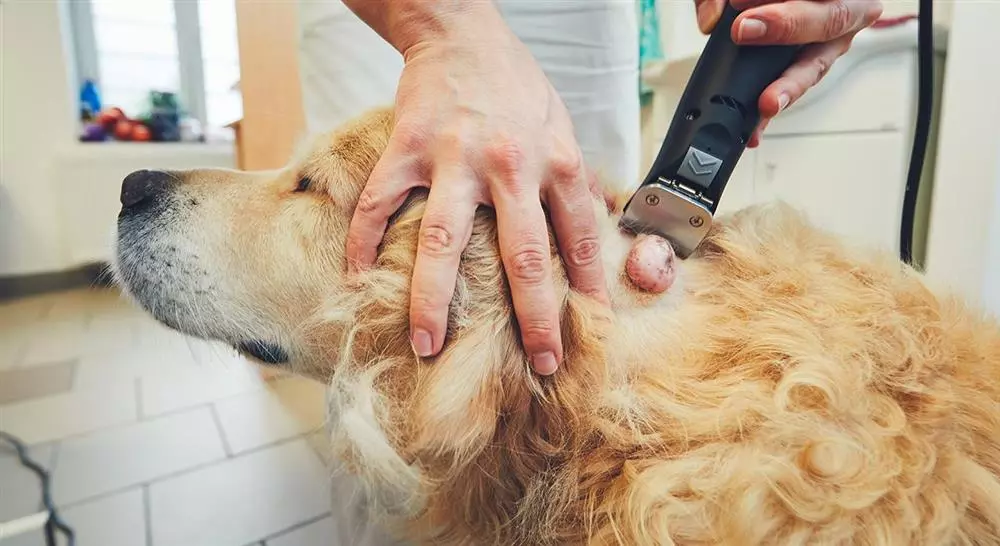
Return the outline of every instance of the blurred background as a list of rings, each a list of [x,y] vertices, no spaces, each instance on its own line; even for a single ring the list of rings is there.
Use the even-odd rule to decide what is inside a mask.
[[[335,123],[386,96],[351,87],[350,68],[338,72],[348,92],[322,122],[305,116],[311,98],[325,93],[313,69],[316,40],[329,39],[328,55],[367,45],[337,39],[336,27],[361,24],[337,2],[277,0],[2,0],[0,86],[0,428],[27,443],[29,454],[52,474],[52,497],[84,546],[288,546],[325,544],[333,525],[323,444],[323,386],[255,368],[223,347],[189,339],[160,327],[133,308],[100,274],[111,255],[121,179],[133,169],[215,167],[266,169],[282,166],[305,129]],[[900,213],[915,116],[917,61],[915,1],[886,0],[883,22],[863,32],[821,83],[771,124],[761,146],[744,154],[720,208],[732,211],[758,201],[783,199],[804,210],[814,221],[852,240],[897,251]],[[935,113],[919,205],[915,254],[931,282],[1000,313],[1000,100],[1000,64],[991,60],[1000,1],[942,1],[935,3]],[[663,137],[677,101],[705,40],[695,25],[693,0],[656,1],[658,53],[642,60],[642,168],[647,168]],[[22,467],[12,450],[0,443],[0,546],[45,545],[40,529],[14,535],[4,522],[23,522],[43,510],[38,479]],[[399,61],[373,48],[371,63]]]

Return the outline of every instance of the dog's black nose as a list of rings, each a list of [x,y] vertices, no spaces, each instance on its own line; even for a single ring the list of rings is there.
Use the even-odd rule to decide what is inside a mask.
[[[123,180],[120,198],[123,207],[133,207],[143,202],[151,199],[164,192],[172,178],[167,172],[153,170],[140,170],[131,173]]]

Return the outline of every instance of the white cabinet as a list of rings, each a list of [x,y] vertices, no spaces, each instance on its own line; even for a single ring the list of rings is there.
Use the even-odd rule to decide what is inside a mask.
[[[771,122],[758,149],[747,149],[728,183],[717,214],[725,214],[758,202],[782,200],[805,212],[813,222],[860,244],[898,250],[902,204],[915,119],[917,74],[916,21],[898,27],[866,30],[858,35],[851,50],[835,64],[822,82]],[[655,94],[645,134],[645,158],[647,165],[658,149],[697,57],[672,60],[643,74]],[[940,83],[947,38],[941,30],[934,38],[937,50],[936,78]],[[925,212],[918,209],[916,245],[924,241],[919,232],[926,229]],[[921,196],[930,195],[932,181],[926,176],[921,183]],[[933,133],[927,161],[933,161]],[[922,255],[922,248],[915,248],[915,254]]]
[[[900,132],[879,132],[854,135],[850,138],[832,134],[824,134],[772,139],[760,147],[754,161],[753,201],[782,200],[801,210],[819,227],[828,229],[857,243],[881,246],[891,250],[897,249],[908,154],[908,142]]]

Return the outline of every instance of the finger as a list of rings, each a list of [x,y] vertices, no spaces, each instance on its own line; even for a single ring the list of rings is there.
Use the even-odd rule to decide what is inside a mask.
[[[806,91],[820,82],[834,62],[848,50],[856,33],[852,33],[832,41],[805,46],[794,63],[774,82],[765,89],[760,98],[758,105],[762,118],[767,119],[775,116],[802,97]]]
[[[762,140],[762,136],[768,125],[770,121],[770,118],[763,118],[756,128],[752,134],[750,139],[748,143],[748,148],[755,148],[759,146]]]
[[[614,210],[615,202],[615,198],[612,192],[607,189],[602,189],[598,177],[595,172],[587,168],[586,173],[588,181],[588,186],[590,191],[593,196],[604,201],[606,208],[609,213]]]
[[[831,41],[856,32],[874,23],[882,13],[881,3],[876,1],[842,0],[787,0],[783,2],[765,4],[742,12],[733,23],[732,38],[737,44],[811,44]]]
[[[675,264],[676,256],[672,246],[663,238],[650,235],[640,235],[635,241],[627,257],[625,266],[626,274],[635,286],[644,291],[656,293],[662,293],[668,290],[673,284],[676,278],[676,269]]]
[[[495,192],[493,198],[497,216],[499,242],[502,259],[510,286],[511,295],[524,347],[532,362],[533,369],[538,373],[548,375],[555,372],[562,357],[562,350],[559,327],[559,310],[552,279],[550,250],[546,220],[538,194],[530,192],[503,189]]]
[[[697,23],[701,32],[705,34],[711,33],[721,16],[726,4],[726,0],[695,0]]]
[[[603,193],[603,200],[605,204],[608,213],[614,213],[616,208],[616,197],[614,193],[609,190],[605,190]]]
[[[598,224],[594,213],[593,202],[581,179],[582,172],[577,174],[570,172],[563,173],[555,172],[550,178],[552,182],[545,200],[549,209],[558,246],[565,263],[570,284],[577,291],[594,298],[603,303],[608,304],[609,300],[600,249]]]
[[[375,260],[377,251],[385,232],[388,220],[400,207],[411,189],[422,185],[413,169],[408,167],[407,163],[400,161],[399,156],[388,150],[377,163],[359,197],[347,234],[345,251],[349,272],[353,273],[371,266]]]
[[[432,356],[440,351],[446,334],[450,302],[454,294],[455,284],[461,256],[471,237],[476,204],[472,189],[474,185],[468,182],[471,177],[457,168],[434,178],[420,226],[417,252],[412,280],[410,305],[411,342],[417,354],[422,357]]]

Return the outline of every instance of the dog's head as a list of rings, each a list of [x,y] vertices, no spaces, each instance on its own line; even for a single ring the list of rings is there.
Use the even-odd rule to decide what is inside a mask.
[[[186,334],[223,342],[258,361],[276,365],[314,364],[319,355],[311,355],[305,325],[330,293],[342,288],[346,233],[361,187],[384,147],[391,121],[389,112],[379,111],[360,119],[357,123],[314,140],[286,169],[252,173],[218,169],[175,171],[142,170],[131,174],[123,181],[115,269],[122,286],[156,319]]]

